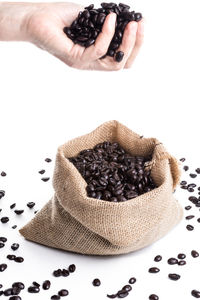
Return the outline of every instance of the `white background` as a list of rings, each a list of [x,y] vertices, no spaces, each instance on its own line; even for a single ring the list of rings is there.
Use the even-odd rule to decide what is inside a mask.
[[[145,300],[152,293],[157,293],[162,300],[175,299],[190,300],[192,289],[200,289],[200,258],[192,259],[190,253],[192,249],[200,250],[199,236],[200,232],[200,225],[195,219],[200,216],[199,209],[194,208],[184,215],[195,213],[196,218],[190,221],[184,220],[164,238],[146,249],[117,257],[88,257],[51,249],[25,241],[11,226],[17,224],[19,228],[35,215],[25,206],[28,201],[36,201],[36,209],[41,208],[50,198],[53,193],[51,182],[44,183],[37,172],[44,167],[47,176],[52,177],[55,156],[57,147],[72,138],[89,132],[105,121],[116,119],[145,137],[155,136],[164,143],[168,150],[179,158],[185,156],[192,170],[200,166],[199,151],[199,95],[200,49],[199,36],[200,20],[199,15],[200,7],[199,0],[170,0],[166,1],[154,0],[137,0],[132,7],[143,13],[146,19],[145,42],[143,48],[132,69],[118,72],[108,73],[79,71],[69,68],[55,58],[30,44],[22,43],[0,43],[0,171],[5,170],[8,175],[0,178],[0,189],[6,189],[6,196],[0,200],[1,216],[9,215],[11,221],[4,225],[0,223],[0,236],[8,236],[8,241],[5,247],[0,250],[0,263],[7,262],[8,268],[4,273],[0,273],[0,281],[7,289],[15,280],[22,280],[28,287],[34,279],[39,282],[49,278],[52,282],[52,289],[33,296],[22,291],[22,298],[26,300],[33,299],[45,300],[62,288],[70,289],[68,299],[74,300],[83,299],[108,299],[105,293],[114,293],[124,285],[132,275],[138,279],[128,299]],[[77,271],[68,278],[53,278],[51,273],[54,269],[67,267],[71,263],[77,264]],[[18,264],[6,259],[7,254],[12,253],[9,246],[14,242],[20,242],[20,248],[16,253],[25,257],[24,264]],[[175,256],[181,252],[187,253],[187,266],[170,266],[165,262],[170,256]],[[16,217],[8,207],[14,202],[27,213]],[[188,205],[188,193],[178,190],[176,196],[183,206]],[[169,281],[167,275],[175,272],[182,276],[178,282]],[[160,266],[161,271],[157,274],[148,274],[148,268],[152,266]],[[98,288],[93,287],[91,283],[96,276],[101,279],[102,285]],[[163,255],[163,261],[155,264],[152,259],[158,254]],[[195,230],[189,233],[185,228],[188,223],[195,225]],[[49,164],[43,161],[48,156],[54,160]],[[190,181],[199,183],[199,177]],[[88,0],[83,3],[89,4]]]

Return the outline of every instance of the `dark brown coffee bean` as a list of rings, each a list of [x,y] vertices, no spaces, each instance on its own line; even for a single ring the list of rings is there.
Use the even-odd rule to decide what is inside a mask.
[[[49,158],[46,158],[45,161],[49,163],[49,162],[53,161]]]
[[[168,275],[169,279],[176,281],[180,279],[181,276],[177,274],[173,273],[172,273]]]
[[[60,269],[53,271],[53,275],[56,277],[58,277],[62,276],[62,272],[61,269]]]
[[[9,289],[4,290],[4,296],[11,296],[12,294],[12,288],[7,288]]]
[[[7,255],[7,259],[11,260],[15,260],[16,256],[14,255]]]
[[[159,297],[157,295],[153,294],[152,293],[149,297],[150,300],[159,300]]]
[[[35,203],[33,202],[28,202],[27,205],[27,207],[31,208],[30,209],[34,207],[35,205]]]
[[[43,169],[37,172],[42,175],[45,173],[45,170]]]
[[[195,170],[197,174],[200,174],[200,168],[198,168]]]
[[[157,273],[161,270],[155,267],[152,267],[149,269],[149,273]]]
[[[181,180],[180,185],[187,185],[187,181],[182,181]]]
[[[33,282],[32,284],[37,287],[40,287],[40,284],[38,282],[34,281]]]
[[[51,282],[49,280],[45,280],[43,283],[42,287],[44,290],[48,290],[50,288],[51,284]]]
[[[13,209],[16,205],[16,203],[12,203],[14,204],[10,205],[10,209]]]
[[[156,262],[160,262],[162,260],[162,256],[158,255],[154,258],[155,263]]]
[[[139,22],[142,18],[142,14],[140,13],[135,13],[134,16],[135,17],[134,21]]]
[[[73,264],[71,264],[68,269],[70,273],[71,273],[75,272],[76,268],[77,267]]]
[[[13,260],[18,263],[22,263],[24,260],[24,258],[22,257],[17,257]]]
[[[15,251],[19,248],[19,244],[18,243],[14,243],[11,245],[11,249],[14,251]]]
[[[62,276],[65,277],[69,276],[69,274],[70,274],[68,270],[64,269],[63,269],[61,273]]]
[[[19,296],[13,296],[8,299],[10,300],[21,300],[23,299]]]
[[[101,285],[101,281],[98,279],[94,279],[92,283],[94,286],[100,286]]]
[[[12,284],[12,288],[20,288],[18,289],[22,290],[26,287],[25,286],[22,282],[15,282]]]
[[[14,211],[17,215],[21,215],[24,211],[25,210],[14,210]]]
[[[136,278],[135,277],[131,277],[129,280],[129,284],[134,284],[136,282]]]
[[[191,293],[192,296],[196,298],[200,298],[200,291],[196,290],[192,290]]]
[[[190,173],[189,176],[192,178],[196,178],[197,176],[197,174]]]
[[[42,181],[46,182],[51,178],[47,177],[45,177],[41,178]]]
[[[112,295],[107,294],[107,297],[113,299],[117,297],[117,294],[110,294]]]
[[[8,222],[9,220],[9,218],[7,217],[2,217],[1,220],[2,223],[4,224]]]
[[[31,293],[39,293],[40,292],[40,288],[35,286],[32,286],[28,287],[28,292]]]
[[[198,222],[200,223],[200,218],[198,218],[197,221]]]
[[[124,52],[120,51],[118,51],[115,56],[115,61],[117,62],[121,62],[122,61],[124,56]]]
[[[175,258],[169,258],[168,260],[168,264],[173,265],[178,263],[178,260]]]
[[[0,272],[2,272],[6,270],[7,269],[7,265],[5,264],[0,264]]]
[[[6,172],[2,171],[1,174],[2,177],[5,177],[7,175]]]
[[[12,295],[16,295],[20,294],[21,291],[22,290],[16,287],[15,287],[13,288],[12,289]]]
[[[186,216],[185,219],[188,220],[189,220],[195,217],[194,215],[188,215],[190,216]]]
[[[8,242],[7,241],[7,238],[5,237],[0,237],[0,241],[4,243]]]
[[[184,166],[183,168],[186,172],[187,170],[188,172],[189,168],[188,166]]]
[[[195,258],[199,257],[199,253],[195,250],[192,250],[191,253],[192,257]]]
[[[58,295],[62,297],[63,296],[67,296],[69,294],[68,290],[64,289],[63,289],[59,291],[58,294]]]
[[[5,195],[5,191],[4,190],[0,190],[0,199],[4,197]]]
[[[0,248],[3,248],[5,245],[3,242],[0,242]]]
[[[189,210],[193,207],[190,206],[187,206],[186,205],[185,210]]]
[[[17,225],[15,225],[11,227],[13,228],[11,229],[16,229],[17,227]]]
[[[188,231],[193,231],[194,230],[194,226],[190,225],[187,225],[186,227]]]
[[[178,265],[182,266],[186,264],[186,261],[184,260],[180,260],[178,263]]]
[[[130,292],[132,289],[133,288],[129,285],[126,285],[121,289],[127,292]]]
[[[180,161],[183,162],[187,159],[184,158],[181,158]]]
[[[120,292],[119,290],[117,294],[118,298],[124,298],[128,296],[129,294],[129,293],[123,290],[120,290]]]
[[[53,295],[52,297],[51,295],[51,300],[59,300],[60,298],[60,296],[58,295]]]
[[[183,253],[179,253],[181,254],[178,254],[177,258],[178,256],[178,259],[185,259],[186,257],[187,256]]]

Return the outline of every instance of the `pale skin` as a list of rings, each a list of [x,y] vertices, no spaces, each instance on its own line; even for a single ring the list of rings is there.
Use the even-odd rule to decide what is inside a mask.
[[[144,21],[136,22],[129,22],[125,29],[122,43],[118,51],[124,51],[124,57],[122,62],[118,63],[111,57],[107,56],[103,59],[100,58],[106,53],[110,43],[114,34],[116,18],[116,14],[112,13],[107,16],[103,26],[102,31],[97,38],[94,45],[86,48],[76,45],[67,37],[63,31],[64,26],[70,26],[72,22],[77,16],[79,12],[85,8],[80,5],[73,3],[37,3],[7,2],[0,2],[0,41],[25,41],[30,42],[42,49],[47,51],[71,67],[88,70],[94,70],[113,71],[131,67],[135,59],[138,54],[143,42],[144,30]]]

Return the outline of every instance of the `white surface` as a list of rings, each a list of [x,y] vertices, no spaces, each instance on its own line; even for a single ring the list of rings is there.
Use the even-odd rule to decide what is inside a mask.
[[[0,200],[1,216],[9,214],[11,221],[5,225],[0,224],[0,236],[8,236],[8,241],[5,247],[0,250],[0,263],[8,262],[8,269],[0,275],[0,281],[6,289],[13,281],[22,280],[28,287],[34,279],[39,282],[49,278],[52,282],[52,288],[37,295],[21,293],[23,299],[38,299],[45,300],[62,288],[69,288],[70,294],[67,299],[75,300],[82,299],[107,299],[106,294],[115,292],[126,284],[130,276],[135,276],[137,281],[128,299],[145,300],[152,293],[158,294],[161,300],[176,299],[188,300],[193,298],[190,294],[192,289],[200,289],[199,277],[200,258],[192,259],[189,252],[193,249],[200,250],[199,240],[200,226],[196,219],[189,221],[184,220],[164,238],[150,247],[132,254],[116,257],[86,257],[51,249],[25,241],[11,226],[16,223],[19,227],[33,217],[34,213],[25,206],[28,201],[36,201],[36,209],[42,207],[50,198],[53,192],[51,182],[43,183],[38,172],[42,168],[46,169],[46,175],[52,176],[54,161],[49,164],[43,161],[47,157],[54,158],[59,145],[72,138],[89,132],[106,120],[117,119],[143,136],[154,136],[161,140],[171,152],[179,157],[186,156],[193,169],[200,166],[199,151],[199,86],[200,54],[199,33],[200,24],[199,13],[200,5],[198,0],[189,1],[181,0],[172,1],[146,0],[136,0],[133,5],[137,10],[143,12],[147,20],[144,46],[132,69],[114,73],[87,72],[70,69],[55,58],[31,45],[23,43],[0,43],[0,169],[7,172],[7,177],[0,177],[0,189],[6,189],[6,196]],[[66,267],[72,263],[77,264],[77,271],[67,278],[53,278],[51,273],[54,269]],[[12,253],[9,246],[14,242],[20,242],[20,248],[16,253],[25,257],[23,265],[6,260],[7,253]],[[165,260],[181,252],[187,253],[187,265],[182,267],[168,266]],[[8,207],[16,201],[18,208],[25,208],[25,215],[15,216]],[[184,207],[188,204],[186,192],[177,190],[176,196]],[[177,282],[170,281],[167,277],[170,272],[178,272],[182,278]],[[148,274],[148,268],[152,266],[159,266],[161,270],[159,274]],[[101,279],[102,285],[98,288],[93,287],[91,283],[96,276]],[[163,255],[163,261],[155,264],[152,259],[158,254]],[[192,232],[186,231],[185,227],[187,223],[194,224],[196,229]],[[199,209],[195,208],[184,215],[195,213],[200,218]],[[199,177],[188,182],[197,182],[199,186]]]

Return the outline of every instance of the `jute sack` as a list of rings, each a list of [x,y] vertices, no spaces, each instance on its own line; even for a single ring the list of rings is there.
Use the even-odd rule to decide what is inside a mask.
[[[42,208],[31,221],[19,231],[26,239],[52,247],[85,254],[98,255],[113,255],[130,252],[144,247],[154,242],[163,236],[179,222],[183,214],[182,209],[173,195],[174,190],[179,181],[180,176],[180,172],[177,160],[168,153],[160,142],[154,138],[142,138],[138,135],[123,125],[116,121],[110,121],[103,124],[90,133],[74,139],[59,147],[56,159],[53,182],[55,193],[51,200]],[[75,156],[82,150],[94,147],[97,144],[105,141],[118,142],[127,151],[131,154],[145,156],[152,155],[152,160],[148,166],[151,170],[151,175],[156,184],[157,188],[136,198],[123,202],[115,203],[96,199],[88,197],[86,191],[86,183],[77,169],[67,158]]]

